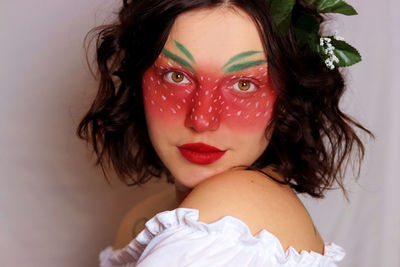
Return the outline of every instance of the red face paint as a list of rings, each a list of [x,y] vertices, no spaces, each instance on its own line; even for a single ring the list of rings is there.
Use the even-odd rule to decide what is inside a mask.
[[[266,64],[253,67],[234,73],[223,75],[222,71],[217,68],[213,70],[203,66],[198,67],[196,73],[181,66],[161,55],[152,67],[145,72],[143,79],[143,92],[146,110],[149,116],[153,119],[168,121],[181,120],[188,127],[192,128],[198,132],[217,130],[222,122],[230,128],[244,130],[251,130],[266,126],[270,121],[276,94],[271,85]],[[185,77],[183,82],[177,83],[171,80],[171,72],[181,72]],[[240,90],[238,85],[240,81],[252,82],[249,90],[245,91]]]

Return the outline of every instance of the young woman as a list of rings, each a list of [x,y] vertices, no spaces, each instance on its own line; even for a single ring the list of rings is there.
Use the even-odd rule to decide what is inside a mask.
[[[305,193],[318,198],[336,182],[342,187],[342,171],[351,151],[356,147],[361,161],[364,149],[352,126],[368,131],[345,115],[338,107],[339,100],[344,91],[344,80],[338,68],[346,59],[334,56],[333,38],[319,36],[324,1],[286,1],[289,5],[281,5],[282,1],[248,0],[137,0],[124,2],[117,23],[102,27],[97,40],[97,61],[101,77],[99,91],[90,110],[79,125],[78,132],[81,138],[91,141],[101,166],[109,162],[126,183],[132,185],[146,183],[151,177],[165,177],[169,183],[175,184],[174,194],[152,202],[151,219],[147,221],[145,229],[127,244],[124,230],[120,233],[116,248],[109,247],[100,254],[101,266],[333,266],[344,257],[344,250],[336,244],[324,242],[296,193]],[[132,219],[128,217],[123,228],[133,228]],[[315,33],[319,38],[315,45]]]

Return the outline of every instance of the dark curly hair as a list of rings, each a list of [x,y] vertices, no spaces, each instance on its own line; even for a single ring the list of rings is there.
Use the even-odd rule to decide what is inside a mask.
[[[90,109],[77,127],[77,136],[91,143],[106,178],[107,174],[105,170],[111,164],[120,178],[128,185],[144,184],[153,177],[166,177],[168,183],[174,183],[174,178],[159,158],[151,144],[147,130],[142,99],[142,75],[154,62],[162,50],[177,16],[184,12],[198,8],[219,6],[224,4],[241,8],[252,16],[262,36],[272,82],[278,94],[275,104],[271,123],[269,127],[273,127],[273,133],[267,148],[257,161],[249,168],[258,170],[270,164],[284,177],[286,183],[299,193],[306,193],[314,197],[323,198],[325,190],[332,189],[332,185],[336,182],[347,196],[343,183],[344,171],[351,158],[352,151],[356,151],[359,167],[364,155],[364,146],[353,128],[358,128],[372,136],[369,131],[340,110],[339,101],[345,90],[345,83],[342,75],[338,69],[329,70],[319,56],[312,52],[309,47],[298,47],[292,24],[290,25],[289,34],[283,37],[269,15],[270,4],[262,0],[123,0],[123,6],[119,12],[119,20],[113,24],[101,26],[94,29],[86,35],[95,34],[96,42],[96,56],[100,80],[99,90]],[[294,8],[292,22],[303,14],[313,15],[321,24],[325,19],[313,6],[302,0],[298,0]]]

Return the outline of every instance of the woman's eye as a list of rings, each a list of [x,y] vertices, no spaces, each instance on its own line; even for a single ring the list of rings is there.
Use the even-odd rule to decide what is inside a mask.
[[[174,71],[172,72],[167,72],[165,76],[167,80],[168,81],[172,83],[179,84],[185,84],[190,83],[190,82],[183,73]]]
[[[251,82],[247,80],[240,80],[234,84],[233,87],[233,88],[242,92],[250,92],[254,91],[256,87],[255,87],[254,83]]]

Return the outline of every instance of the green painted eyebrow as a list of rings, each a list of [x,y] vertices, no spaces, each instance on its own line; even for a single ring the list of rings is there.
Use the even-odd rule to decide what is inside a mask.
[[[252,51],[248,51],[240,53],[234,56],[230,59],[229,59],[227,63],[226,63],[220,68],[222,69],[235,62],[243,59],[247,57],[251,56],[255,54],[261,53],[264,51],[258,51],[250,50]]]
[[[188,59],[194,63],[195,63],[195,61],[192,55],[189,51],[184,45],[179,42],[175,40],[174,41],[175,45]]]
[[[245,62],[232,65],[224,72],[224,74],[228,74],[234,72],[240,71],[245,69],[263,64],[267,62],[266,60],[256,60],[254,61],[247,61]]]
[[[196,73],[195,69],[193,67],[188,61],[181,57],[168,50],[164,48],[162,51],[165,56],[173,61],[174,61],[179,64],[190,69]]]

